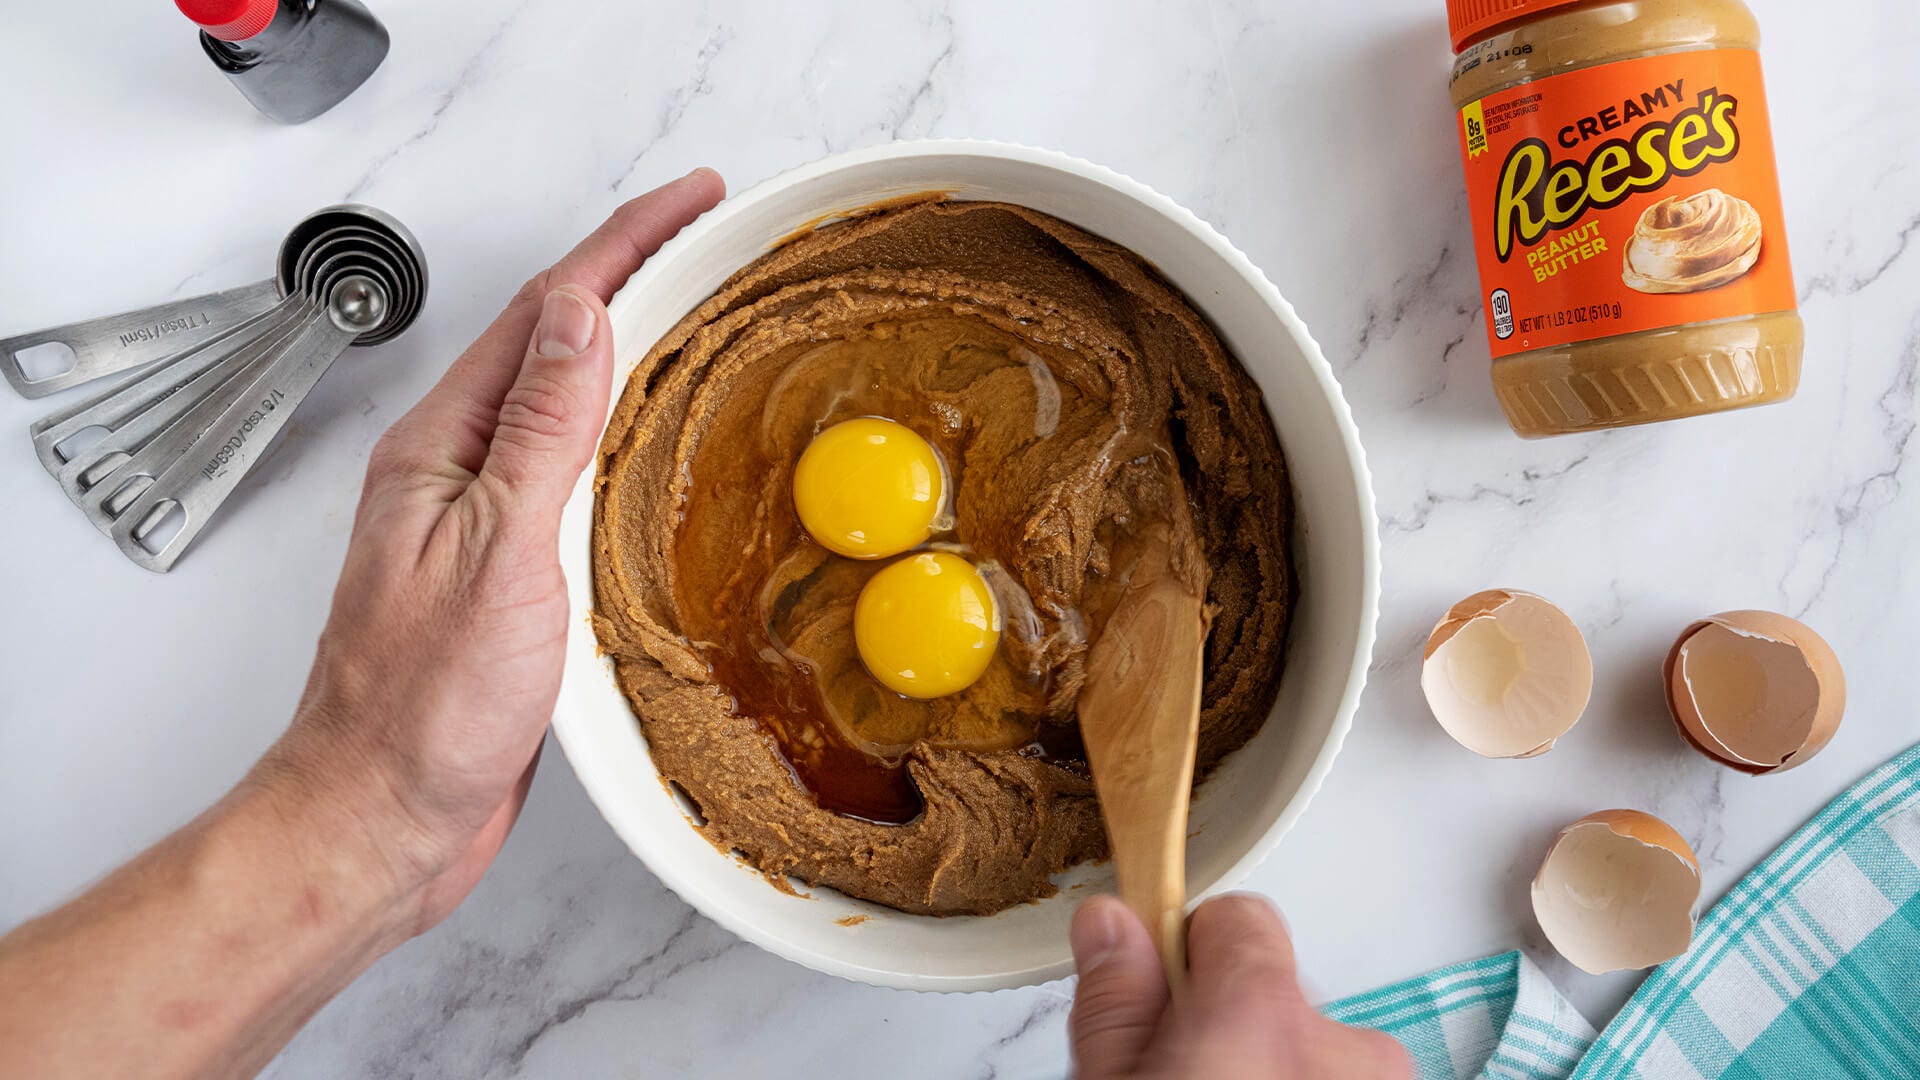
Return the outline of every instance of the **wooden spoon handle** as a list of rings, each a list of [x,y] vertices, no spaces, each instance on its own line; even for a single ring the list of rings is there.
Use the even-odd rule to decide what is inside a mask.
[[[1107,828],[1121,897],[1139,915],[1157,943],[1173,992],[1180,993],[1185,981],[1185,845],[1196,745],[1206,618],[1202,599],[1168,574],[1127,595],[1109,623],[1088,669],[1089,687],[1081,695],[1082,729]]]
[[[1184,863],[1184,844],[1129,843],[1115,838],[1115,861],[1121,898],[1145,924],[1161,958],[1170,988],[1177,997],[1184,991],[1187,974]],[[1180,827],[1184,830],[1185,814],[1181,813]]]

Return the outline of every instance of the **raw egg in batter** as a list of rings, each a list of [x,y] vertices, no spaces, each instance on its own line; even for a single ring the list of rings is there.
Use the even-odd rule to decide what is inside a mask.
[[[913,548],[927,541],[943,508],[945,477],[939,457],[926,441],[904,425],[874,416],[838,422],[816,435],[799,458],[793,476],[793,500],[802,525],[817,542],[836,554],[858,559],[881,559]]]
[[[946,552],[923,552],[903,559],[878,571],[863,587],[854,606],[855,645],[868,671],[885,686],[908,697],[928,699],[960,692],[978,680],[992,660],[1000,637],[1001,617],[992,593],[984,578],[965,558]]]

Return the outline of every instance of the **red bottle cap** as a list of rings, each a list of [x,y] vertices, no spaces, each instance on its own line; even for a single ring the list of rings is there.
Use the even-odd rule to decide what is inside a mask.
[[[253,37],[266,28],[273,18],[278,6],[278,0],[174,0],[179,10],[213,37],[227,41],[240,41]]]

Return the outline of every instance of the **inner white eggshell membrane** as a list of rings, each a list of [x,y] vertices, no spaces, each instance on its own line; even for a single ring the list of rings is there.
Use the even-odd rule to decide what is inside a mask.
[[[1723,765],[1754,774],[1780,772],[1810,759],[1832,739],[1845,712],[1845,675],[1831,646],[1813,629],[1789,617],[1764,610],[1727,611],[1689,625],[1675,643],[1664,666],[1669,707],[1686,741]]]
[[[1700,892],[1699,872],[1689,848],[1674,834],[1681,851],[1643,840],[1605,820],[1584,819],[1561,832],[1532,885],[1532,901],[1537,920],[1554,948],[1575,965],[1591,974],[1649,967],[1677,956],[1689,948],[1694,926],[1694,907]]]
[[[1820,682],[1798,646],[1710,622],[1688,638],[1681,647],[1679,671],[1682,692],[1686,693],[1701,724],[1695,734],[1713,750],[1737,761],[1764,766],[1777,766],[1804,743],[1812,728],[1820,696]]]
[[[1455,740],[1476,753],[1495,758],[1527,757],[1545,752],[1578,721],[1590,697],[1593,676],[1590,656],[1580,630],[1562,610],[1540,596],[1512,590],[1489,590],[1456,604],[1429,638],[1421,679],[1422,689],[1438,722]]]

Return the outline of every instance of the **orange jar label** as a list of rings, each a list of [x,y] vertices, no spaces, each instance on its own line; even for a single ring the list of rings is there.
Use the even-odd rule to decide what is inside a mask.
[[[1796,304],[1758,53],[1727,48],[1619,61],[1522,84],[1473,102],[1460,111],[1461,144],[1492,353],[1496,357],[1639,331],[1790,309]]]

